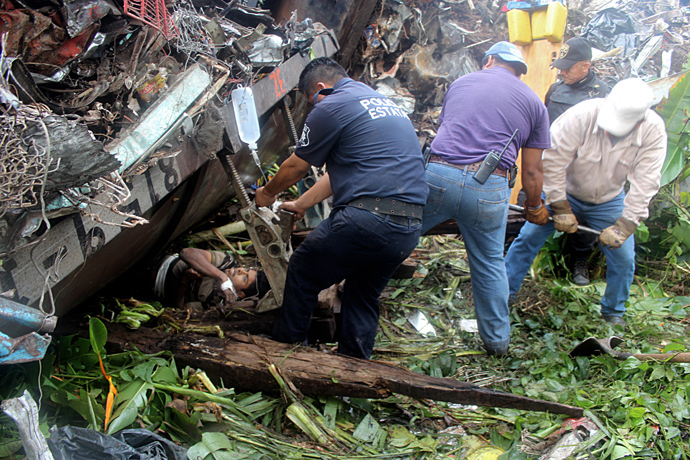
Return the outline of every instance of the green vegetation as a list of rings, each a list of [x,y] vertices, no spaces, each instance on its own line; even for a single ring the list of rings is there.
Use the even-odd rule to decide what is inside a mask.
[[[618,350],[636,353],[689,351],[690,297],[688,282],[690,275],[690,192],[684,182],[690,174],[684,104],[690,83],[686,75],[671,92],[670,100],[659,109],[669,128],[669,154],[664,170],[664,185],[650,208],[650,218],[637,230],[638,267],[625,318],[628,329],[613,328],[599,319],[598,303],[605,287],[603,262],[593,257],[592,284],[581,288],[568,281],[557,237],[551,237],[532,266],[531,274],[511,310],[512,333],[510,353],[501,359],[484,355],[477,333],[464,330],[474,311],[463,243],[454,237],[424,237],[420,243],[420,277],[392,282],[384,294],[379,334],[374,358],[398,363],[418,372],[466,381],[497,390],[581,407],[598,428],[596,435],[578,444],[577,458],[616,459],[686,459],[690,458],[690,364],[638,360],[634,356],[622,361],[608,355],[572,358],[568,352],[588,337],[622,336]],[[173,358],[163,354],[153,356],[135,352],[108,354],[104,349],[108,328],[95,316],[90,323],[90,338],[61,337],[42,362],[1,367],[0,400],[15,397],[28,389],[41,406],[41,428],[46,435],[50,426],[76,425],[110,433],[129,427],[144,427],[189,447],[190,459],[420,459],[477,458],[501,452],[500,460],[538,458],[572,427],[563,417],[542,413],[458,405],[393,396],[384,400],[299,397],[276,368],[271,369],[284,394],[237,393],[212,380],[201,370],[177,367]],[[116,301],[120,315],[109,318],[135,327],[162,312],[157,304]],[[14,423],[0,413],[0,458],[21,458],[22,449]],[[422,335],[415,330],[408,318],[421,312],[435,330],[435,335]]]
[[[690,364],[643,362],[635,358],[619,361],[611,356],[570,357],[568,352],[588,337],[605,338],[616,334],[625,340],[617,349],[630,352],[653,353],[688,350],[688,326],[690,297],[684,296],[690,267],[687,263],[667,265],[664,271],[644,266],[636,277],[626,315],[629,329],[612,328],[600,319],[598,302],[605,288],[605,281],[596,278],[591,286],[579,287],[562,278],[565,272],[557,253],[548,251],[558,247],[558,241],[552,240],[535,262],[532,272],[538,281],[527,282],[512,309],[511,352],[504,358],[474,357],[469,364],[459,364],[467,359],[466,351],[481,349],[476,334],[458,330],[458,319],[473,317],[469,283],[460,284],[460,291],[468,300],[455,295],[454,285],[467,274],[457,260],[462,261],[462,245],[454,239],[436,237],[425,241],[430,250],[427,279],[405,280],[399,283],[408,286],[388,303],[402,310],[397,317],[401,317],[415,305],[424,310],[437,331],[437,339],[414,344],[419,350],[416,354],[401,357],[401,361],[431,374],[446,375],[452,368],[445,357],[450,351],[454,356],[455,376],[500,390],[581,407],[597,420],[602,438],[589,449],[596,459],[639,458],[689,458],[690,414],[688,407],[690,396]],[[558,428],[562,419],[541,414],[498,410],[494,412],[512,419],[511,430],[503,432],[501,447],[510,446],[507,458],[536,458],[519,452],[536,435],[535,443],[543,441],[543,436]],[[483,426],[480,431],[484,436],[496,426]],[[430,301],[426,305],[419,301],[424,297]]]
[[[610,356],[570,358],[569,351],[587,337],[621,336],[624,340],[618,350],[643,353],[688,350],[688,297],[683,296],[690,267],[686,263],[668,264],[666,269],[642,268],[652,276],[637,275],[626,317],[628,330],[613,329],[598,318],[597,305],[605,283],[597,278],[591,286],[579,287],[559,277],[562,268],[556,257],[545,256],[540,260],[554,260],[553,265],[536,263],[534,273],[540,280],[527,283],[512,310],[512,349],[506,358],[485,356],[476,333],[462,331],[460,321],[475,316],[462,242],[452,237],[427,237],[422,240],[420,262],[423,277],[392,282],[382,303],[382,320],[374,358],[400,363],[418,372],[468,381],[497,390],[583,407],[600,428],[598,434],[579,446],[598,459],[636,458],[689,458],[690,424],[690,364],[643,362],[631,357],[621,362]],[[111,433],[126,427],[144,427],[190,447],[194,458],[282,459],[287,458],[397,458],[422,459],[467,458],[471,453],[490,448],[503,453],[500,459],[535,459],[562,434],[563,417],[543,413],[467,406],[395,396],[382,400],[298,397],[284,384],[283,397],[258,393],[237,394],[231,389],[222,389],[222,382],[211,381],[201,370],[178,369],[170,355],[151,356],[136,352],[108,354],[102,349],[108,331],[99,319],[91,319],[90,338],[60,337],[54,351],[43,362],[6,367],[0,378],[0,399],[18,396],[26,387],[40,403],[44,433],[51,426],[72,424]],[[3,414],[0,418],[0,458],[12,458],[21,448],[14,425]],[[418,334],[406,318],[421,311],[437,331],[435,336]],[[276,368],[273,376],[285,382]]]

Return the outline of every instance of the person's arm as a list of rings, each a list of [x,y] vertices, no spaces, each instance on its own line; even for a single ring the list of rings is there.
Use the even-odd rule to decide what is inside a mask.
[[[217,279],[217,283],[224,295],[227,301],[236,300],[237,295],[234,291],[234,288],[227,285],[230,280],[226,273],[215,266],[211,262],[212,258],[210,252],[202,249],[194,248],[185,248],[180,251],[180,258],[185,262],[194,270],[203,276],[209,276]]]
[[[555,229],[565,233],[573,233],[577,231],[578,220],[573,213],[567,197],[566,167],[574,160],[578,151],[583,144],[583,131],[582,124],[584,123],[576,105],[558,118],[552,125],[550,130],[552,147],[543,153],[543,168],[546,179],[544,183],[544,191],[546,195],[546,201],[550,205]]]
[[[261,187],[256,191],[255,200],[258,207],[269,206],[274,203],[278,194],[295,184],[304,177],[311,167],[311,164],[297,156],[294,152],[291,156],[282,163],[278,171],[265,186]]]
[[[544,202],[541,198],[541,191],[543,179],[541,157],[543,150],[534,148],[522,148],[522,164],[523,168],[522,185],[527,198],[523,204],[524,214],[527,221],[537,225],[546,225],[549,221],[549,213]]]
[[[541,197],[543,182],[542,155],[543,149],[529,148],[523,147],[522,152],[522,186],[526,196],[526,205],[535,208],[541,206]]]
[[[641,220],[646,219],[649,213],[648,208],[649,204],[660,188],[661,178],[661,172],[666,155],[667,143],[667,136],[663,122],[659,119],[655,126],[648,128],[641,146],[636,155],[636,159],[631,170],[628,175],[630,186],[624,201],[625,206],[621,216],[614,224],[602,230],[599,241],[602,245],[615,249],[620,247],[635,231]]]
[[[538,225],[546,225],[549,221],[549,211],[544,204],[544,200],[541,199],[542,174],[541,159],[542,149],[522,147],[522,188],[527,196],[527,198],[523,204],[525,216],[528,222]]]
[[[553,123],[550,130],[551,138],[551,148],[545,150],[543,154],[543,173],[545,178],[543,187],[547,204],[567,200],[567,193],[566,168],[575,158],[579,149],[584,144],[582,126],[585,122],[580,121],[582,111],[577,111],[576,106],[566,112]]]
[[[206,250],[195,248],[185,248],[180,251],[180,258],[191,268],[203,276],[208,276],[220,279],[224,281],[227,279],[227,275],[223,271],[216,267],[211,262],[212,258],[210,252]]]
[[[295,201],[283,203],[280,207],[291,212],[295,213],[296,220],[301,220],[307,210],[316,204],[321,202],[333,194],[330,183],[330,178],[327,172],[321,179]]]
[[[663,123],[659,120],[658,124],[647,128],[641,146],[637,152],[634,163],[627,179],[630,185],[624,201],[625,205],[622,216],[636,225],[648,217],[649,212],[648,208],[651,201],[660,189],[662,168],[666,157],[667,143],[667,135]]]

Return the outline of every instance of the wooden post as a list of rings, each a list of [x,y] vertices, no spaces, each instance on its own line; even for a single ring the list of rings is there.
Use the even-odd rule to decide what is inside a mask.
[[[550,64],[558,55],[562,42],[553,43],[543,39],[533,41],[530,45],[520,47],[524,59],[528,66],[528,73],[522,76],[522,81],[526,83],[539,97],[543,101],[546,94],[549,88],[556,80],[558,75],[556,69],[551,69]],[[511,191],[510,204],[517,204],[517,196],[522,187],[521,184],[521,155],[518,154],[517,164],[520,169],[515,187]]]

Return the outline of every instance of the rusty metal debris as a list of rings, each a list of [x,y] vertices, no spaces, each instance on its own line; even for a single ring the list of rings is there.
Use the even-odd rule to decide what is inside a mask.
[[[299,23],[295,17],[283,27],[277,26],[269,11],[247,6],[239,2],[213,4],[189,0],[178,2],[169,12],[163,4],[163,16],[150,18],[150,7],[158,0],[126,1],[124,11],[108,0],[64,0],[62,10],[7,3],[1,14],[2,53],[0,57],[0,133],[3,137],[0,167],[0,255],[5,258],[43,235],[51,228],[50,220],[75,212],[101,223],[125,227],[148,222],[141,214],[123,209],[132,195],[125,179],[134,174],[143,174],[159,161],[176,156],[189,141],[209,159],[222,148],[222,133],[215,141],[203,136],[204,124],[219,111],[213,100],[223,100],[236,85],[250,86],[290,57],[293,49],[303,51],[320,35],[329,31],[306,17]],[[26,231],[27,216],[38,213],[45,225],[35,225],[32,232]],[[109,209],[115,216],[105,218],[98,209]]]

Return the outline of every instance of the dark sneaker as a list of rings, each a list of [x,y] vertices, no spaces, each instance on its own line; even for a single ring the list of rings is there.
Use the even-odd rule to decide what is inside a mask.
[[[508,346],[503,347],[499,348],[494,348],[484,345],[484,348],[487,354],[499,357],[505,356],[507,354],[508,350]]]
[[[619,326],[623,328],[624,330],[627,326],[627,324],[624,319],[620,316],[603,316],[603,318],[606,322],[612,326]]]
[[[589,285],[590,281],[588,276],[587,263],[587,258],[578,258],[574,260],[573,269],[573,281],[576,285],[583,286]]]

